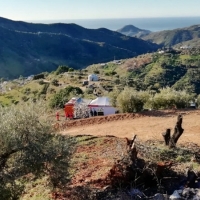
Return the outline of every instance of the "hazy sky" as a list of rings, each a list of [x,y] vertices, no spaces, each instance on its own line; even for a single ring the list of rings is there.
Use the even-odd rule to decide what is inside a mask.
[[[14,20],[31,21],[42,20],[77,19],[85,19],[120,18],[128,18],[163,17],[167,17],[196,16],[200,16],[200,0],[0,0],[0,16],[3,17]]]

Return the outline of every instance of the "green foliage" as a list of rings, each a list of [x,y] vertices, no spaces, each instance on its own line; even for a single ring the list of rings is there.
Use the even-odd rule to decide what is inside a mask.
[[[67,66],[59,66],[55,72],[56,75],[58,75],[62,73],[67,72],[69,71],[69,67]]]
[[[41,85],[45,84],[46,83],[42,80],[39,80],[38,84]]]
[[[29,88],[25,88],[23,91],[24,94],[29,95],[31,93],[31,89]]]
[[[99,70],[94,70],[93,73],[98,74],[100,73]]]
[[[86,94],[93,94],[93,89],[91,88],[87,88],[85,91]]]
[[[72,148],[71,147],[71,141],[67,138],[61,135],[57,135],[46,115],[46,109],[43,102],[35,103],[27,103],[20,106],[0,107],[0,118],[1,122],[0,127],[0,135],[1,139],[0,143],[1,147],[0,152],[0,192],[2,200],[13,199],[18,199],[22,193],[25,186],[25,182],[30,182],[29,178],[33,177],[36,179],[46,175],[48,176],[47,184],[49,183],[52,189],[53,188],[63,187],[68,181],[68,163]]]
[[[53,79],[51,82],[52,85],[57,86],[59,85],[59,81],[57,79]]]
[[[117,107],[117,98],[121,91],[117,88],[115,87],[112,92],[109,93],[109,95],[110,101],[113,107]]]
[[[78,95],[83,94],[83,91],[78,87],[69,86],[64,89],[62,89],[50,99],[50,103],[49,104],[50,108],[63,108],[64,104],[69,100],[70,96],[74,96]]]
[[[45,83],[43,86],[43,87],[39,95],[44,94],[48,93],[47,92],[47,90],[50,84],[49,83]]]
[[[123,91],[119,92],[119,91],[115,89],[114,91],[110,93],[111,103],[112,101],[113,106],[117,106],[122,112],[136,112],[140,111],[144,108],[153,109],[166,109],[171,108],[175,106],[177,108],[186,108],[190,105],[190,101],[194,101],[195,97],[195,93],[189,93],[185,90],[180,91],[174,90],[175,89],[169,87],[165,88],[159,90],[159,92],[149,91],[137,91],[132,88],[130,88],[126,87]]]
[[[69,68],[69,72],[73,72],[75,70],[73,68]]]
[[[143,93],[137,91],[131,88],[126,87],[118,96],[117,99],[117,106],[120,110],[120,111],[124,112],[128,112],[128,113],[141,111],[145,102],[145,98],[143,97]]]
[[[179,91],[177,91],[173,89],[168,87],[168,88],[161,89],[159,93],[156,93],[153,99],[152,103],[152,108],[158,109],[159,108],[169,108],[174,106],[174,105],[178,108],[185,108],[189,106],[189,101],[193,100],[194,98],[194,94],[190,94],[186,91],[185,90]]]
[[[45,77],[45,74],[43,73],[39,73],[41,74],[34,75],[33,80],[42,79],[46,78]]]
[[[29,100],[30,99],[26,96],[22,96],[21,99],[25,102]]]

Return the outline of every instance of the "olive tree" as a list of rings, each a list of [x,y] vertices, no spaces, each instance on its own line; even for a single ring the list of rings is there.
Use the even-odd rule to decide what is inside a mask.
[[[23,185],[19,180],[27,175],[31,175],[37,178],[44,175],[48,175],[50,185],[54,188],[62,186],[66,183],[68,177],[67,175],[68,163],[72,150],[72,143],[71,139],[57,134],[46,114],[45,104],[41,103],[35,103],[25,103],[22,105],[7,107],[0,107],[0,147],[0,189],[1,199],[17,199],[23,190]]]
[[[123,112],[128,112],[128,113],[141,111],[143,108],[145,96],[144,93],[140,92],[137,91],[132,88],[127,87],[118,95],[116,103],[117,107]]]
[[[155,94],[154,98],[153,99],[153,108],[159,109],[160,108],[169,108],[175,105],[178,108],[184,108],[188,106],[190,101],[194,99],[194,94],[190,94],[185,90],[180,90],[178,91],[173,89],[173,88],[168,87],[166,88],[160,89],[160,92]]]
[[[84,94],[83,93],[83,91],[78,87],[69,86],[65,88],[60,90],[59,92],[54,95],[53,96],[50,100],[49,104],[50,108],[62,108],[67,101],[72,97],[80,95]]]

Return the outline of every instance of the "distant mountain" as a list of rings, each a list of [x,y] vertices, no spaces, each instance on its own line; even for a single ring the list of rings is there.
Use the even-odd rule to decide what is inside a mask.
[[[125,36],[117,32],[103,28],[99,29],[87,29],[75,24],[64,24],[60,23],[54,24],[36,24],[19,21],[14,21],[3,18],[0,18],[0,77],[4,77],[13,78],[18,77],[21,75],[25,76],[42,72],[55,70],[60,65],[68,65],[75,68],[83,68],[93,63],[106,62],[112,60],[114,57],[118,59],[127,58],[148,52],[154,51],[158,49],[158,45],[139,39]]]
[[[194,46],[196,45],[196,41],[197,42],[199,46],[200,34],[200,25],[193,25],[193,26],[182,28],[172,30],[168,30],[157,32],[150,33],[149,35],[142,37],[142,39],[164,46],[171,46],[179,44],[179,46],[187,44],[188,45],[192,44]],[[184,42],[188,41],[187,42],[187,43]]]
[[[127,36],[136,37],[140,38],[147,35],[151,33],[152,32],[148,30],[140,29],[132,25],[127,25],[122,28],[117,30],[117,32],[118,32]]]

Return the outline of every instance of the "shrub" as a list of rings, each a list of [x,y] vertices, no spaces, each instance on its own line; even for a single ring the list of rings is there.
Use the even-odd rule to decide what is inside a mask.
[[[75,70],[73,68],[69,68],[69,72],[73,72]]]
[[[50,84],[49,83],[45,83],[39,95],[42,94],[46,94],[47,92],[47,90]]]
[[[94,70],[93,73],[98,74],[100,73],[99,70]]]
[[[0,130],[1,145],[0,154],[0,188],[1,200],[14,199],[19,199],[24,187],[25,182],[30,182],[31,176],[35,179],[39,178],[43,176],[48,176],[48,182],[52,188],[60,188],[67,182],[68,174],[67,167],[72,148],[71,147],[71,141],[67,138],[56,133],[51,124],[52,124],[48,119],[45,106],[43,102],[37,103],[26,103],[21,106],[0,107],[0,121],[1,119]]]
[[[58,75],[62,73],[67,72],[69,71],[69,67],[67,66],[59,66],[55,72],[56,75]]]
[[[57,79],[53,79],[51,82],[52,85],[57,86],[59,85],[59,81]]]
[[[50,99],[50,103],[49,104],[50,108],[63,108],[64,104],[69,100],[70,96],[76,96],[84,93],[83,92],[79,87],[75,87],[69,86],[64,89],[62,89]]]
[[[141,96],[139,94],[136,90],[127,87],[118,95],[117,100],[117,105],[120,110],[120,111],[124,112],[128,112],[128,113],[141,111],[143,108],[144,103]]]
[[[160,90],[160,93],[156,93],[153,99],[153,108],[157,109],[162,108],[169,108],[175,105],[178,108],[184,108],[188,107],[189,103],[190,100],[194,99],[194,94],[190,94],[184,90],[180,91],[177,91],[171,88],[167,87]]]
[[[41,79],[38,83],[40,84],[38,85],[42,85],[46,83],[42,80]]]
[[[45,77],[45,74],[43,73],[35,75],[34,74],[33,80],[42,79],[46,78]]]
[[[30,99],[26,96],[22,96],[21,99],[25,102],[29,100]]]

